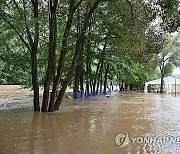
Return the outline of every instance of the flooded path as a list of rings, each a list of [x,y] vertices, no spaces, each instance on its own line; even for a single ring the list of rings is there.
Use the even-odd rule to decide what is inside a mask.
[[[100,96],[89,98],[88,100],[65,103],[58,112],[50,113],[34,113],[31,108],[22,109],[4,110],[0,111],[0,154],[25,153],[70,154],[118,154],[155,153],[166,154],[175,153],[180,153],[180,98],[164,94],[148,94],[131,92],[111,96],[107,98],[104,96]],[[118,139],[119,147],[115,142],[115,138]],[[115,137],[120,133],[120,139]],[[122,135],[126,134],[125,137]]]

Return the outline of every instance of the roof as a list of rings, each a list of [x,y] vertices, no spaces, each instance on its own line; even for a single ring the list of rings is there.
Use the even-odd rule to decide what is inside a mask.
[[[169,77],[164,77],[164,84],[175,84],[175,80],[176,80],[176,84],[179,85],[180,85],[180,80],[173,77],[167,76]],[[146,82],[145,84],[148,85],[150,84],[155,85],[160,85],[161,83],[161,79],[157,79],[155,80]]]

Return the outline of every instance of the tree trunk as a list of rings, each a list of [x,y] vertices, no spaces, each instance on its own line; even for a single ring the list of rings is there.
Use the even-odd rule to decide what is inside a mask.
[[[83,40],[82,45],[82,49],[80,50],[82,50],[80,55],[79,56],[80,73],[80,82],[79,80],[80,88],[80,97],[83,98],[84,94],[84,73],[83,75],[84,67],[83,56],[84,50],[83,45],[84,47],[84,41],[86,40]],[[80,21],[80,11],[78,8],[78,21],[77,30],[78,28],[80,33],[81,30],[81,28],[80,24],[81,26]],[[79,37],[79,33],[78,34]]]
[[[160,89],[160,93],[163,93],[164,79],[164,63],[163,61],[162,65],[159,65],[159,66],[161,73],[161,82]],[[163,59],[164,60],[164,56]]]
[[[90,88],[89,90],[90,82],[90,38],[88,37],[87,47],[87,51],[86,64],[86,95],[87,97],[90,96]]]
[[[81,63],[81,68],[80,81],[80,93],[81,91],[80,95],[81,93],[81,98],[85,97],[84,96],[84,79],[83,70],[84,66],[83,68],[83,63]],[[83,60],[82,59],[82,61],[83,61]]]
[[[86,90],[87,96],[90,96],[92,93],[92,86],[91,71],[91,64],[90,49],[90,40],[89,38],[87,48],[87,52],[86,67],[86,74],[87,72],[86,79]]]
[[[91,44],[90,39],[91,35],[90,30],[91,30],[91,26],[90,24],[88,35],[87,47],[86,52],[86,95],[87,97],[90,96],[89,85],[90,87],[90,42]]]
[[[29,26],[27,23],[26,10],[26,1],[24,0],[22,2],[22,6],[20,7],[16,1],[13,1],[17,10],[18,10],[19,15],[22,19],[24,24],[23,27],[26,31],[25,35],[20,33],[19,31],[14,24],[12,24],[10,20],[8,20],[6,16],[1,15],[2,19],[9,24],[9,25],[14,31],[20,39],[22,42],[27,48],[30,53],[31,61],[31,71],[32,83],[34,95],[33,103],[34,107],[34,111],[40,111],[39,100],[39,86],[38,81],[37,58],[37,54],[39,39],[39,22],[35,22],[34,25],[35,26],[31,26],[32,32],[31,34]],[[39,11],[38,7],[39,3],[38,0],[33,0],[35,1],[31,1],[32,7],[32,15],[34,19],[34,21],[38,21]]]
[[[133,86],[134,85],[130,84],[130,90],[133,90]]]
[[[98,94],[99,87],[100,83],[100,80],[102,75],[103,65],[103,61],[101,61],[100,71],[99,72],[97,80],[98,81],[97,84],[96,90],[96,94]]]
[[[74,99],[78,99],[79,97],[78,98],[79,94],[79,88],[80,78],[81,68],[79,64],[76,66],[75,75],[75,80],[74,87],[73,92],[74,90],[74,96],[73,97]]]
[[[75,74],[75,78],[74,93],[74,97],[72,98],[76,99],[80,99],[78,98],[83,96],[84,87],[83,89],[83,50],[84,49],[80,49],[82,50],[81,52],[82,54],[80,55],[79,56],[78,65],[76,67]],[[79,85],[80,87],[80,92],[82,93],[79,93]],[[82,44],[83,46],[83,41]]]
[[[84,47],[83,48],[84,44],[84,40],[83,39],[82,44],[81,55],[80,53],[79,58],[80,72],[80,83],[79,81],[80,87],[80,97],[83,98],[84,94],[84,81],[83,77],[84,65],[83,59]]]
[[[79,99],[79,89],[81,74],[81,68],[82,70],[81,66],[81,62],[80,58],[81,60],[80,56],[83,54],[79,55],[78,64],[76,67],[75,72],[75,76],[74,89],[73,90],[74,94],[73,98],[75,99]],[[77,13],[77,40],[78,38],[81,30],[80,25],[80,10],[78,6]],[[83,50],[82,48],[81,50]]]
[[[164,81],[164,74],[162,69],[161,71],[161,82],[160,89],[160,93],[163,93]]]
[[[34,98],[33,102],[34,106],[34,111],[40,111],[39,98],[39,87],[38,82],[37,67],[37,55],[36,51],[32,51],[34,52],[31,52],[31,68],[32,82],[33,88]]]
[[[110,88],[112,92],[113,90],[113,82],[111,80],[111,87]]]
[[[50,27],[49,42],[49,49],[48,54],[49,52],[48,63],[44,84],[43,102],[42,103],[42,112],[47,112],[49,99],[49,95],[50,85],[53,77],[55,65],[55,55],[56,47],[57,29],[57,22],[56,13],[58,2],[58,0],[50,0],[50,4],[49,15],[49,23]],[[50,112],[52,108],[53,107],[49,107]]]
[[[109,69],[109,65],[107,65],[107,67],[105,71],[104,82],[104,89],[103,94],[105,95],[106,94],[107,82],[108,75]]]
[[[79,1],[79,2],[75,7],[74,5],[75,1],[73,0],[71,0],[70,3],[68,18],[66,25],[66,26],[63,37],[62,44],[61,55],[60,53],[59,61],[58,65],[57,72],[53,85],[53,87],[50,100],[49,107],[49,111],[51,111],[51,113],[54,109],[54,105],[56,98],[56,97],[58,86],[60,82],[61,77],[64,64],[65,60],[65,56],[67,52],[67,43],[69,35],[69,34],[72,24],[74,14],[77,8],[77,7],[81,4],[79,3],[83,1]]]
[[[89,20],[92,14],[98,5],[101,0],[96,0],[90,9],[85,18],[82,30],[79,36],[79,37],[76,42],[76,47],[72,62],[70,70],[68,73],[64,83],[62,86],[62,87],[58,95],[57,99],[55,103],[54,109],[57,110],[58,110],[60,105],[61,105],[65,91],[66,91],[68,85],[74,74],[75,69],[78,61],[78,58],[82,51],[83,47],[81,46],[83,46],[82,42],[84,41],[85,35],[86,32],[89,24]]]
[[[124,82],[122,80],[121,84],[120,91],[124,91],[125,90],[124,87]]]
[[[31,70],[32,74],[32,81],[34,93],[34,111],[40,111],[39,98],[39,88],[38,79],[37,60],[37,54],[39,38],[39,24],[37,21],[35,24],[34,30],[35,28],[34,40],[33,42],[31,37],[31,49],[32,49],[31,54],[32,72]],[[33,7],[34,19],[38,20],[39,16],[38,7],[38,2],[39,4],[38,0],[34,0],[34,2],[32,2]],[[30,38],[30,35],[29,36]]]
[[[93,81],[90,77],[90,83],[91,95],[93,94]]]
[[[100,59],[97,65],[95,76],[93,84],[93,95],[96,95],[96,87],[97,77],[99,72],[101,60]]]
[[[126,81],[125,84],[125,89],[126,91],[129,90],[128,87],[129,85]]]
[[[103,82],[103,77],[101,75],[100,84],[100,94],[102,94],[102,90]],[[103,75],[103,74],[102,73],[102,75]]]
[[[104,63],[104,58],[105,54],[104,56],[107,44],[106,42],[103,48],[103,50],[101,54],[101,61],[100,70],[98,76],[98,81],[96,90],[96,94],[98,94],[98,92],[100,81],[102,75]]]

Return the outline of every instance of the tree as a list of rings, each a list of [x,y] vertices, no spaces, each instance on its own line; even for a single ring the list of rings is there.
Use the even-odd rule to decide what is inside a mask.
[[[77,66],[78,62],[78,58],[81,53],[82,55],[83,43],[87,29],[89,25],[89,21],[91,17],[91,16],[97,7],[101,0],[96,0],[90,7],[88,12],[85,16],[85,17],[82,28],[81,33],[79,35],[78,39],[76,41],[75,51],[74,54],[70,69],[65,80],[59,93],[55,103],[54,105],[54,109],[57,110],[58,110],[60,105],[62,102],[65,91],[66,90],[69,83],[72,78],[75,71],[75,67]]]
[[[53,87],[50,100],[49,104],[49,108],[48,110],[52,112],[53,110],[54,112],[54,104],[56,100],[57,89],[59,85],[60,80],[62,76],[62,73],[65,60],[65,57],[67,53],[68,47],[68,39],[72,24],[73,20],[74,14],[77,9],[82,2],[82,0],[80,0],[76,5],[74,0],[72,0],[70,1],[69,10],[68,18],[67,20],[62,41],[62,46],[59,59],[58,64],[57,73],[55,77],[54,84],[53,82]],[[63,92],[62,96],[62,98],[64,94]],[[46,111],[46,110],[47,109],[43,110]],[[65,89],[66,91],[66,88]]]
[[[158,66],[160,70],[161,74],[161,88],[160,92],[163,93],[164,77],[171,74],[175,65],[176,67],[180,66],[180,47],[179,49],[180,41],[180,36],[179,34],[174,37],[167,40],[167,44],[161,52],[156,56],[154,61]]]
[[[158,0],[154,1],[150,0],[144,1],[147,5],[148,6],[153,10],[154,14],[154,22],[155,20],[163,31],[170,32],[170,33],[173,32],[177,31],[178,27],[180,27],[180,16],[179,5],[179,1],[177,0]]]
[[[38,0],[35,0],[30,2],[20,1],[18,2],[14,0],[10,1],[6,1],[4,5],[4,10],[0,9],[0,15],[1,17],[10,27],[19,38],[29,51],[31,59],[31,68],[32,82],[34,94],[34,111],[38,111],[40,110],[39,101],[39,90],[37,66],[37,57],[39,38],[39,20],[38,22],[39,14],[39,4]],[[30,5],[32,9],[27,10],[27,9]],[[23,26],[21,27],[17,25],[19,25],[18,21]],[[18,17],[14,19],[13,16]],[[27,19],[31,19],[30,21]],[[30,27],[30,23],[32,24]],[[10,5],[11,7],[8,6]],[[19,19],[21,20],[16,20]]]
[[[166,0],[160,1],[161,0],[157,1],[157,3],[161,8],[161,14],[160,14],[162,21],[161,25],[163,28],[165,30],[171,33],[172,32],[178,31],[177,30],[180,26],[180,15],[179,6],[180,2],[177,0]]]
[[[49,52],[48,62],[48,66],[47,66],[45,78],[44,83],[44,91],[43,95],[42,110],[43,112],[47,112],[47,108],[49,99],[49,94],[51,81],[55,70],[55,63],[56,49],[57,41],[56,43],[57,37],[57,12],[58,0],[50,0],[49,5],[49,24],[50,28],[49,39],[49,47],[48,54]]]
[[[106,88],[109,83],[115,82],[120,84],[125,83],[131,87],[141,85],[145,78],[142,81],[142,76],[147,77],[146,72],[146,64],[154,55],[162,50],[162,46],[164,42],[163,35],[163,28],[154,28],[153,24],[157,16],[157,10],[154,9],[156,5],[149,5],[148,1],[110,0],[73,0],[65,1],[51,0],[42,2],[37,0],[33,1],[15,0],[4,1],[0,10],[1,21],[3,19],[4,28],[11,36],[6,39],[11,40],[12,35],[16,33],[14,43],[20,41],[17,46],[18,49],[12,54],[13,58],[17,54],[21,55],[25,57],[28,51],[29,55],[26,60],[29,59],[29,63],[21,65],[23,69],[22,74],[31,70],[32,82],[32,86],[34,90],[34,110],[39,112],[39,85],[44,84],[44,89],[42,107],[41,111],[44,112],[58,110],[63,100],[64,94],[68,86],[74,85],[74,95],[76,99],[80,89],[82,96],[84,92],[84,82],[86,85],[85,92],[87,96],[93,93],[94,95],[98,94],[99,88],[101,92],[104,84],[104,93],[106,93]],[[3,57],[8,57],[8,51],[3,49],[6,53],[0,54]],[[0,66],[6,67],[5,62],[1,61]],[[26,53],[26,54],[20,52],[21,47]],[[49,96],[49,92],[52,87],[52,92]],[[13,44],[10,48],[16,48]],[[12,66],[17,67],[16,63]],[[7,72],[2,70],[4,74]],[[7,49],[11,52],[12,49]],[[31,63],[31,68],[28,67]],[[12,79],[14,78],[11,72]]]

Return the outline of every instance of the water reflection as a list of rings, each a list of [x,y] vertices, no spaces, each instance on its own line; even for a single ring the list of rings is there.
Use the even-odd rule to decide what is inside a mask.
[[[136,137],[168,137],[172,136],[177,137],[180,132],[180,99],[165,95],[136,93],[125,93],[118,96],[113,96],[109,98],[102,96],[92,98],[83,102],[77,102],[73,104],[64,106],[60,111],[53,113],[40,113],[34,112],[29,109],[18,109],[0,112],[0,145],[1,153],[54,153],[60,154],[78,153],[76,154],[85,153],[127,153],[131,154],[138,153],[172,153],[176,150],[174,153],[178,153],[180,149],[179,144],[140,144],[132,142],[131,138]],[[122,149],[117,148],[114,141],[115,137],[120,132],[128,132],[130,139],[130,141],[128,145]]]

